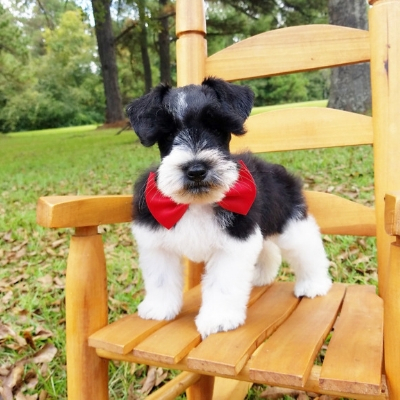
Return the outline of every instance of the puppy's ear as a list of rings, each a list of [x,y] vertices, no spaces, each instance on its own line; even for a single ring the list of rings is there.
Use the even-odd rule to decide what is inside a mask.
[[[163,134],[166,127],[171,128],[170,122],[174,120],[171,115],[163,108],[162,103],[164,97],[170,89],[170,87],[166,85],[159,85],[149,93],[135,100],[126,107],[126,111],[133,129],[139,138],[142,144],[147,147],[154,145]]]
[[[208,77],[202,83],[202,85],[212,88],[215,92],[219,101],[220,101],[222,108],[229,112],[233,112],[239,116],[242,120],[242,124],[247,119],[253,106],[254,94],[250,88],[246,86],[235,85],[218,78]]]

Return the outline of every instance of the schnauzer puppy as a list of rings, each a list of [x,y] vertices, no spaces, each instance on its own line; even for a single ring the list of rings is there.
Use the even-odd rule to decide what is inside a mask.
[[[231,154],[228,147],[232,135],[244,135],[244,123],[250,113],[253,103],[253,93],[248,87],[231,84],[217,78],[206,78],[201,85],[190,85],[175,89],[161,85],[148,94],[132,102],[126,109],[133,128],[144,146],[158,145],[162,160],[158,167],[146,172],[135,184],[133,232],[138,246],[140,267],[143,273],[146,295],[138,310],[140,316],[145,319],[170,320],[178,314],[182,305],[183,276],[182,255],[196,262],[205,261],[205,271],[202,281],[202,304],[195,323],[203,339],[212,333],[234,329],[245,322],[247,302],[253,285],[266,285],[274,280],[281,262],[281,255],[289,262],[296,275],[295,296],[313,297],[326,294],[332,285],[328,273],[328,262],[316,222],[307,212],[301,182],[282,166],[264,162],[249,153]]]

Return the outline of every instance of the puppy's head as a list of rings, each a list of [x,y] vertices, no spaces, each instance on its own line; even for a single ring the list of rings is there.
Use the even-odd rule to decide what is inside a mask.
[[[231,84],[219,79],[208,78],[200,85],[190,85],[175,89],[161,85],[148,94],[132,102],[126,109],[133,128],[144,146],[151,146],[157,143],[159,148],[162,160],[157,173],[157,184],[162,193],[178,203],[211,203],[220,201],[238,177],[238,165],[230,158],[229,147],[231,134],[240,135],[245,133],[244,124],[252,108],[254,95],[249,88]]]

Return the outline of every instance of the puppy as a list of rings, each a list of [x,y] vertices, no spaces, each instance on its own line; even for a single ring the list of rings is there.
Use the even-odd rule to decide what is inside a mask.
[[[231,154],[229,150],[231,135],[241,135],[245,133],[244,123],[250,113],[253,103],[253,93],[248,87],[234,85],[215,78],[207,78],[199,85],[190,85],[175,89],[162,85],[128,105],[127,112],[133,128],[144,146],[158,145],[161,157],[159,166],[141,176],[135,184],[133,233],[136,238],[139,252],[139,263],[143,273],[146,295],[138,310],[140,316],[145,319],[170,320],[178,314],[182,305],[183,277],[182,255],[196,262],[205,261],[205,271],[202,281],[202,304],[195,323],[203,339],[212,333],[234,329],[245,323],[247,302],[253,285],[267,285],[275,279],[281,262],[281,255],[289,262],[296,275],[295,296],[313,297],[326,294],[331,286],[328,270],[328,262],[316,222],[307,212],[301,182],[282,166],[264,162],[249,153]]]

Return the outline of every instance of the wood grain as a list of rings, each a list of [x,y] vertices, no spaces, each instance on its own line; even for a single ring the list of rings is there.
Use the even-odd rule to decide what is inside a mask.
[[[209,57],[206,64],[206,75],[219,77],[228,80],[247,79],[330,67],[368,61],[370,57],[370,51],[369,32],[360,30],[330,25],[309,25],[294,27],[284,28],[266,32],[241,41]]]
[[[313,299],[303,298],[299,305],[293,313],[261,347],[257,355],[252,357],[250,368],[250,378],[270,382],[276,385],[289,385],[302,387],[307,380],[316,356],[335,320],[345,292],[345,286],[340,284],[334,284],[329,293],[325,296],[317,297]]]
[[[171,321],[143,320],[136,313],[124,317],[108,325],[94,333],[89,338],[89,346],[99,348],[121,354],[125,354],[131,351],[139,343],[154,332]],[[184,294],[184,303],[180,315],[190,313],[199,308],[201,300],[201,290],[199,286],[192,289]]]
[[[194,321],[198,311],[197,308],[195,312],[183,313],[167,325],[161,328],[145,339],[134,348],[133,352],[135,356],[150,360],[157,360],[164,363],[171,364],[175,364],[185,357],[191,350],[201,342],[201,337],[198,332]],[[256,287],[252,289],[248,303],[250,305],[254,304],[265,292],[270,290],[268,286]]]
[[[385,194],[385,230],[387,234],[393,236],[395,235],[400,236],[400,191],[389,193]]]
[[[314,216],[319,226],[322,233],[328,234],[351,235],[376,236],[376,214],[374,209],[338,196],[331,194],[322,192],[304,191],[310,214]]]
[[[400,144],[400,42],[400,1],[377,1],[369,12],[369,27],[371,34],[371,77],[374,139],[374,170],[375,200],[377,216],[377,232],[379,288],[380,294],[385,298],[385,285],[389,278],[387,274],[389,259],[389,251],[391,239],[385,231],[384,200],[385,194],[400,190],[399,172],[400,168],[400,158],[399,154]],[[400,383],[397,394],[400,399]]]
[[[247,132],[244,136],[233,136],[230,145],[232,153],[247,149],[256,153],[320,148],[369,144],[373,144],[372,117],[323,107],[298,107],[293,108],[273,110],[249,117],[245,124]]]
[[[385,294],[384,329],[384,335],[385,369],[390,393],[393,399],[400,398],[400,382],[399,378],[400,364],[400,348],[399,344],[400,330],[400,238],[396,236],[396,241],[390,245],[390,249],[389,268],[387,272],[390,278],[387,284],[387,290]]]
[[[88,346],[88,338],[91,334],[104,327],[108,323],[107,306],[107,285],[105,259],[102,240],[100,235],[76,236],[72,237],[67,265],[66,282],[66,336],[67,376],[68,398],[76,400],[85,400],[89,399],[108,400],[108,362],[98,357],[95,350]]]
[[[241,370],[254,351],[266,338],[272,334],[282,322],[288,318],[300,300],[293,295],[294,285],[291,283],[286,283],[276,282],[272,286],[254,305],[249,307],[245,325],[242,326],[232,331],[219,333],[211,335],[206,339],[190,353],[187,359],[187,365],[192,368],[198,371],[234,376]]]
[[[90,226],[96,226],[104,224],[127,222],[132,221],[132,205],[133,195],[127,195],[103,196],[100,195],[96,196],[54,196],[42,197],[38,200],[37,211],[37,223],[42,226],[49,228],[83,227]]]
[[[341,311],[326,353],[320,377],[320,386],[326,389],[347,392],[362,392],[366,394],[378,395],[381,391],[381,387],[383,348],[383,300],[376,295],[374,286],[353,285],[348,287]]]

